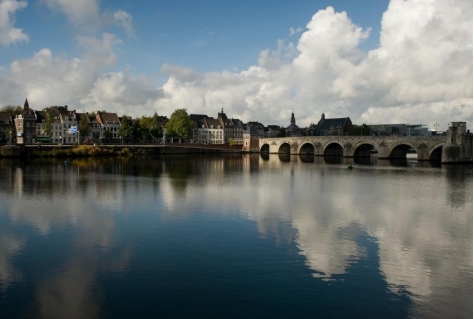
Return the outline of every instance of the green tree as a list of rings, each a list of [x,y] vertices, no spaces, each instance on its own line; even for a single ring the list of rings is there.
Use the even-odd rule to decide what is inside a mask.
[[[119,129],[118,131],[119,135],[125,138],[129,137],[132,132],[132,119],[129,117],[125,115],[124,115],[121,120]]]
[[[23,113],[23,109],[21,106],[17,106],[7,105],[8,106],[3,106],[0,110],[0,111],[5,112],[6,112],[10,115],[19,115]]]
[[[43,109],[43,112],[44,110],[46,115],[45,117],[44,134],[49,137],[53,136],[52,135],[53,130],[53,126],[55,119],[54,119],[57,112],[56,111],[53,107],[48,107]]]
[[[155,139],[156,139],[162,136],[162,129],[160,120],[158,114],[155,112],[149,124],[149,126],[148,128],[151,136]]]
[[[192,133],[192,129],[196,126],[195,122],[191,120],[187,113],[186,109],[178,109],[173,112],[170,119],[166,125],[166,131],[167,135],[175,136],[179,138],[181,143],[181,139],[187,139]]]
[[[81,138],[82,138],[83,141],[85,137],[89,135],[92,129],[87,116],[82,116],[80,120],[78,130]]]
[[[141,129],[140,120],[141,119],[137,118],[132,121],[132,130],[131,135],[132,133],[133,138],[140,138],[141,136]]]
[[[146,141],[152,140],[151,139],[152,137],[150,133],[149,127],[151,126],[152,118],[148,117],[142,117],[139,122],[140,126],[140,136]]]
[[[146,140],[156,139],[162,136],[162,129],[160,119],[156,112],[155,112],[153,116],[151,117],[142,117],[140,120],[141,136]]]
[[[231,149],[232,147],[235,143],[235,142],[234,138],[231,137],[229,138],[228,139],[229,148]]]

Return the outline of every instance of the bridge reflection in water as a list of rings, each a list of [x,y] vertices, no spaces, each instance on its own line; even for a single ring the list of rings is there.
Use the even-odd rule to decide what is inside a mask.
[[[263,153],[259,153],[260,160],[267,161],[273,160],[277,157],[280,162],[294,162],[324,164],[345,164],[343,165],[355,164],[359,166],[397,167],[422,167],[426,168],[435,167],[441,167],[441,161],[418,161],[416,158],[416,154],[409,154],[409,156],[405,158],[383,159],[378,158],[376,153],[368,157],[359,157],[349,158],[341,156],[316,156],[309,154],[302,154],[294,155],[282,153],[275,154]]]

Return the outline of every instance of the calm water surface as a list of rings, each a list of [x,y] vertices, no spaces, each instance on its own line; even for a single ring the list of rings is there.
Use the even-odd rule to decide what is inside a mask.
[[[164,157],[145,159],[103,159],[71,160],[69,166],[58,160],[24,162],[0,160],[0,318],[471,318],[473,310],[472,246],[473,204],[472,165],[444,166],[406,161],[393,162],[378,160],[355,163],[355,169],[347,170],[348,159],[336,164],[318,157],[241,155],[235,156]]]

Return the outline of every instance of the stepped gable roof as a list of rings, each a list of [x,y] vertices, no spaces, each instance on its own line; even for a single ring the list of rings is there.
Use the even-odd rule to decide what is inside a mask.
[[[325,119],[321,120],[318,124],[318,129],[321,130],[327,130],[342,129],[346,123],[349,119],[348,117],[346,118],[339,118]]]
[[[0,123],[4,124],[8,124],[13,123],[13,117],[7,112],[0,111]]]

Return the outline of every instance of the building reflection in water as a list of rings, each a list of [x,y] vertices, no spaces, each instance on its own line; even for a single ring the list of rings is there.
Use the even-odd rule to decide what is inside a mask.
[[[8,216],[12,224],[26,223],[36,228],[40,237],[72,227],[75,231],[62,269],[36,280],[38,306],[44,317],[54,317],[61,312],[77,318],[98,316],[102,298],[86,284],[92,282],[99,272],[124,272],[133,258],[133,243],[125,243],[117,237],[118,220],[124,217],[133,219],[136,214],[148,213],[145,220],[149,223],[170,221],[174,219],[188,219],[201,212],[212,212],[224,216],[237,214],[255,222],[258,232],[285,248],[294,244],[315,277],[327,280],[336,280],[347,273],[349,269],[373,252],[378,256],[378,269],[385,279],[390,290],[395,293],[408,292],[421,300],[443,300],[446,285],[453,285],[452,290],[469,295],[472,286],[464,280],[472,271],[472,168],[463,166],[435,168],[426,165],[415,171],[409,166],[398,166],[390,161],[376,161],[374,168],[382,168],[374,175],[371,169],[340,170],[343,159],[339,157],[306,157],[281,154],[265,156],[256,155],[186,157],[95,161],[73,161],[67,166],[57,163],[33,163],[24,167],[0,166],[4,179],[2,189],[11,188],[16,198],[8,198],[0,212]],[[3,289],[22,278],[22,271],[13,266],[12,257],[21,253],[27,239],[0,233],[0,278]],[[372,252],[360,241],[362,237],[376,244],[376,250]],[[364,168],[373,162],[363,162]],[[440,306],[440,313],[448,311]],[[443,254],[451,257],[439,259]]]

